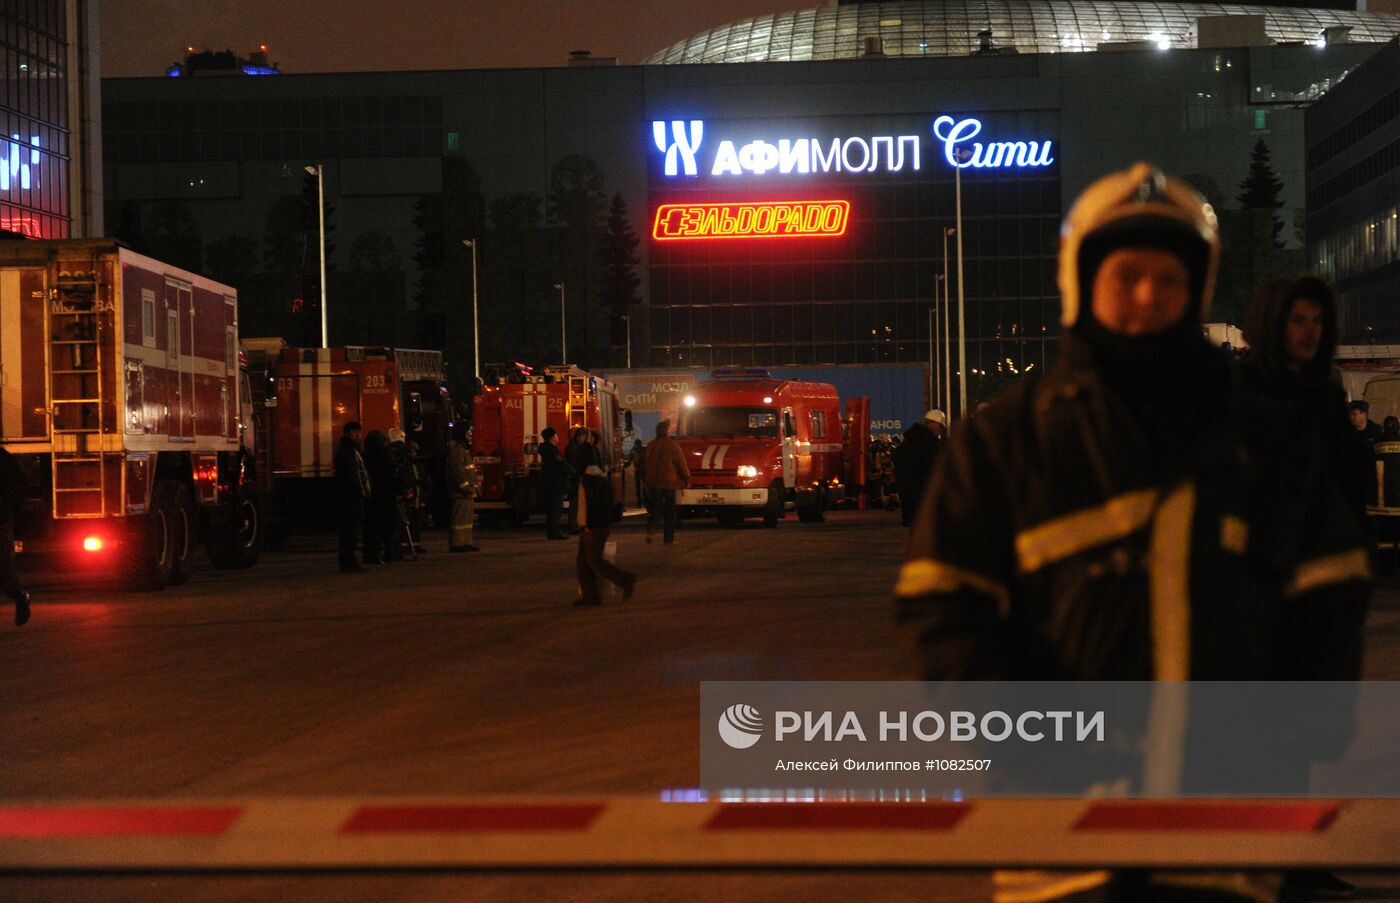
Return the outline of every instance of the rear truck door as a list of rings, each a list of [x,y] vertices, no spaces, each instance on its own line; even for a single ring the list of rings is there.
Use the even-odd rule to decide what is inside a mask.
[[[44,358],[46,342],[44,319],[46,314],[44,269],[15,267],[0,270],[0,438],[4,441],[49,441],[47,383]]]

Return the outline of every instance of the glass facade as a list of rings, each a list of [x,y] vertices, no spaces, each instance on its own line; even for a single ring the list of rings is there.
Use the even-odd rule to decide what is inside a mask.
[[[1400,31],[1400,16],[1339,10],[1282,8],[1233,4],[1031,0],[922,0],[821,7],[754,17],[696,34],[653,55],[645,62],[671,64],[855,59],[864,54],[866,38],[881,37],[883,55],[900,57],[965,56],[980,49],[979,31],[990,29],[992,46],[1022,53],[1082,52],[1095,50],[1100,43],[1150,41],[1166,48],[1195,48],[1197,19],[1204,16],[1264,15],[1267,36],[1271,42],[1316,42],[1327,28],[1348,27],[1350,41],[1384,42]]]
[[[69,131],[67,108],[67,4],[62,0],[9,0],[0,7],[0,47],[3,82],[0,91],[0,197],[0,229],[37,238],[61,238],[69,236],[70,220],[67,171]]]

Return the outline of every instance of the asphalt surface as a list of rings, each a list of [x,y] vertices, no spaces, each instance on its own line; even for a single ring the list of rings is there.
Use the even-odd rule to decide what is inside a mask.
[[[446,554],[444,534],[430,534],[424,558],[341,575],[330,537],[303,538],[246,572],[217,572],[203,564],[189,584],[157,593],[124,593],[97,581],[51,571],[26,575],[35,596],[34,619],[23,629],[0,626],[0,667],[7,704],[0,708],[5,768],[0,796],[9,802],[52,798],[644,793],[695,785],[699,771],[697,710],[701,680],[870,680],[910,678],[916,674],[893,622],[891,592],[905,537],[894,512],[849,512],[812,526],[788,518],[777,530],[687,521],[674,547],[645,543],[636,517],[614,530],[620,564],[641,574],[634,599],[607,598],[601,608],[575,608],[574,542],[546,542],[540,528],[478,531],[479,554]],[[985,899],[989,886],[983,872],[637,872],[32,876],[0,876],[0,899],[66,900],[457,899]],[[1400,680],[1400,581],[1386,578],[1377,594],[1368,637],[1367,678]],[[1400,875],[1366,878],[1368,899],[1400,899]]]

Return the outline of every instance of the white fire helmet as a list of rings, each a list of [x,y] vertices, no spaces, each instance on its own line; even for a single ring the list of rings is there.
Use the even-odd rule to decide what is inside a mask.
[[[1095,273],[1107,254],[1124,247],[1163,248],[1180,256],[1190,272],[1195,317],[1203,320],[1208,316],[1219,262],[1220,249],[1216,213],[1200,194],[1186,182],[1166,177],[1157,167],[1140,161],[1127,169],[1109,174],[1089,186],[1074,204],[1062,226],[1059,259],[1059,285],[1062,297],[1061,323],[1068,329],[1078,324],[1081,309],[1089,303]]]
[[[934,422],[946,426],[947,422],[946,416],[942,410],[938,409],[929,409],[924,416],[924,420]]]

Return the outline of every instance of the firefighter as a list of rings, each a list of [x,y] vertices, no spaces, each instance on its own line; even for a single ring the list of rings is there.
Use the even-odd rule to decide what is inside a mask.
[[[913,424],[904,434],[904,439],[891,457],[900,500],[903,526],[912,526],[927,484],[938,456],[943,447],[947,418],[943,411],[935,408],[927,411],[922,422]]]
[[[476,552],[480,549],[473,544],[474,502],[480,487],[478,472],[472,459],[470,435],[465,425],[458,422],[453,428],[453,440],[449,454],[450,477],[453,488],[453,503],[451,519],[449,552]]]
[[[15,604],[14,620],[15,626],[22,626],[29,620],[31,612],[30,595],[21,584],[15,570],[14,527],[28,493],[28,483],[23,471],[8,450],[0,446],[0,588]]]
[[[333,459],[338,510],[339,532],[338,550],[340,571],[345,572],[358,572],[364,570],[356,559],[355,550],[362,531],[366,501],[371,495],[370,479],[360,452],[362,429],[360,422],[350,421],[344,425],[341,439]]]
[[[1249,463],[1230,360],[1203,338],[1200,323],[1208,310],[1220,253],[1214,212],[1194,190],[1144,162],[1093,183],[1071,209],[1062,231],[1059,274],[1064,331],[1059,362],[1048,376],[1024,380],[953,436],[918,518],[897,586],[898,616],[914,639],[926,679],[1240,680],[1276,677],[1287,581],[1303,575],[1317,589],[1366,579],[1365,541],[1345,533],[1350,520],[1321,517],[1344,553],[1310,561],[1304,538],[1271,530],[1254,503],[1282,486],[1261,486]],[[1172,884],[1171,876],[999,872],[995,899],[1069,900],[1095,891],[1110,899],[1133,899],[1130,881]],[[1277,891],[1279,875],[1190,875],[1213,900],[1228,900],[1248,887],[1252,900]],[[1340,506],[1339,494],[1302,492],[1299,503]],[[1272,570],[1266,544],[1281,547],[1295,568]],[[1320,621],[1318,627],[1334,633],[1352,629],[1349,623]],[[1146,779],[1138,772],[1123,776],[1130,782]]]
[[[563,511],[563,500],[568,491],[569,482],[575,475],[573,469],[561,458],[558,446],[557,431],[552,427],[546,427],[541,431],[540,458],[542,482],[546,506],[546,537],[551,540],[562,540],[567,538],[560,529],[560,521]]]

